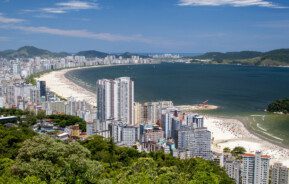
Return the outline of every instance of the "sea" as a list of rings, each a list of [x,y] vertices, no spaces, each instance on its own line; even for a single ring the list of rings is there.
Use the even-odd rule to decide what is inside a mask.
[[[159,64],[126,65],[73,70],[67,73],[66,77],[94,92],[95,92],[96,80],[106,78],[111,79],[126,76],[131,77],[135,84],[135,101],[140,102],[170,100],[176,105],[187,105],[198,104],[206,101],[210,104],[219,106],[219,110],[209,111],[203,111],[199,113],[217,116],[232,118],[236,118],[242,121],[251,132],[284,146],[289,147],[289,115],[279,115],[265,112],[267,105],[276,99],[289,98],[289,68],[283,67],[266,67],[248,66],[226,65],[218,65],[171,63],[163,63]]]

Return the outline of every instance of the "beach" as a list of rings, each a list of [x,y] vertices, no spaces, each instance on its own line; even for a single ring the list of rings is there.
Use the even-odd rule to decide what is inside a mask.
[[[272,164],[278,162],[282,163],[289,168],[289,150],[280,146],[274,144],[260,138],[252,134],[247,130],[242,122],[238,120],[234,119],[230,119],[217,117],[205,116],[205,124],[212,133],[213,141],[213,151],[222,152],[223,148],[228,147],[232,149],[237,146],[241,146],[245,148],[248,153],[253,153],[257,151],[261,150],[264,155],[270,155],[271,159],[270,163]]]
[[[232,149],[237,146],[241,146],[245,148],[248,152],[254,152],[259,150],[263,150],[263,154],[271,155],[271,164],[276,162],[280,162],[289,167],[289,150],[280,146],[276,145],[258,137],[249,132],[241,121],[234,119],[223,118],[210,116],[205,116],[205,126],[212,132],[212,136],[213,140],[212,145],[213,151],[218,152],[222,152],[223,148],[228,147]],[[78,100],[84,100],[90,104],[96,107],[96,94],[95,94],[80,86],[71,81],[65,77],[65,73],[72,70],[76,70],[75,69],[66,69],[58,71],[47,73],[40,77],[39,80],[44,80],[48,89],[53,92],[64,98],[74,97]],[[191,110],[199,110],[200,106],[182,106],[186,109]],[[217,106],[209,105],[205,108],[212,109],[218,108]]]
[[[73,82],[65,77],[65,75],[68,71],[75,70],[75,68],[73,69],[65,69],[57,71],[54,71],[47,73],[43,75],[39,78],[36,80],[41,80],[46,81],[46,87],[51,91],[55,93],[59,96],[63,98],[68,99],[69,97],[73,97],[77,100],[83,100],[93,106],[96,106],[96,94],[89,91],[78,85],[77,85]]]

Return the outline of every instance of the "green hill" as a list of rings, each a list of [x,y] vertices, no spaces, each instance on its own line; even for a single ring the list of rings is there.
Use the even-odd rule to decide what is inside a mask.
[[[8,50],[0,51],[0,58],[12,59],[21,58],[31,58],[36,57],[49,58],[64,57],[72,55],[68,53],[64,52],[57,53],[42,49],[32,46],[25,46],[15,50]],[[80,51],[73,55],[81,56],[85,56],[87,58],[103,58],[107,56],[112,55],[107,53],[94,50],[89,50],[85,51]],[[114,54],[114,55],[123,57],[124,58],[130,58],[133,56],[138,56],[143,58],[147,58],[149,56],[136,54],[126,52],[122,54]]]
[[[196,56],[192,58],[192,62],[198,62],[199,59],[205,60],[209,60],[209,63],[233,64],[255,65],[258,66],[288,66],[289,64],[289,49],[276,49],[278,50],[274,50],[267,52],[246,51],[236,52],[229,52],[225,53],[217,52],[209,52],[199,56]]]
[[[81,51],[75,54],[75,55],[80,56],[85,56],[87,58],[94,58],[98,57],[99,58],[103,58],[109,55],[110,54],[98,51],[93,50],[90,50],[86,51]]]
[[[147,58],[150,56],[138,54],[127,52],[122,53],[124,54],[120,54],[116,56],[121,56],[123,58],[131,58],[133,56],[139,56],[141,58]]]
[[[33,46],[25,46],[23,47],[22,47],[17,50],[7,50],[0,52],[0,57],[11,59],[18,58],[24,58],[41,57],[64,57],[69,55],[69,54],[64,52],[60,53],[56,53],[46,50],[37,48]]]
[[[278,50],[273,50],[265,53],[263,54],[261,59],[264,60],[269,59],[271,60],[283,62],[289,64],[289,49],[276,49]]]

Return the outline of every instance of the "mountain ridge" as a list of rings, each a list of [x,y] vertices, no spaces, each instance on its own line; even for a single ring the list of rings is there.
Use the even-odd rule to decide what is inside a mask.
[[[69,53],[65,52],[52,52],[48,50],[42,49],[32,46],[23,46],[16,50],[11,49],[2,51],[0,51],[0,57],[8,59],[25,58],[41,57],[46,58],[53,58],[71,56],[75,55],[80,56],[84,56],[87,58],[94,58],[98,57],[99,58],[103,58],[110,55],[114,55],[119,56],[125,58],[129,58],[132,56],[139,56],[144,58],[149,56],[126,52],[125,52],[121,54],[110,54],[108,53],[95,50],[92,50],[80,51],[74,54]]]
[[[244,65],[267,66],[289,66],[289,48],[283,48],[281,49],[277,49],[266,52],[251,51],[229,52],[208,52],[204,54],[192,57],[183,57],[187,59],[191,59],[191,63],[196,63],[219,64],[240,64]],[[9,49],[9,50],[0,51],[0,58],[12,59],[21,58],[31,58],[35,57],[50,58],[56,58],[76,55],[80,56],[84,56],[87,58],[103,58],[110,55],[113,55],[124,58],[129,58],[132,56],[138,56],[142,58],[150,57],[142,54],[138,54],[127,52],[120,54],[111,54],[104,52],[93,50],[80,51],[74,54],[69,53],[65,52],[52,52],[48,50],[42,49],[32,46],[23,46],[16,50]]]
[[[208,52],[202,55],[197,56],[193,57],[191,62],[200,62],[202,60],[208,60],[205,62],[208,62],[214,64],[242,64],[246,65],[267,66],[288,66],[289,64],[289,49],[277,49],[266,52],[249,51],[231,52],[225,52],[227,53],[219,52]]]

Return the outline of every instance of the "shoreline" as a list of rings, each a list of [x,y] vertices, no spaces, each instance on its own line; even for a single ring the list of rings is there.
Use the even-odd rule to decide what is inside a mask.
[[[259,124],[260,123],[256,123],[256,128],[251,124],[253,124],[252,121],[247,120],[240,120],[244,125],[249,132],[257,137],[260,137],[258,138],[263,139],[273,144],[275,144],[279,146],[284,148],[285,149],[289,149],[289,146],[284,144],[281,142],[279,142],[285,140],[281,138],[280,138],[269,133],[268,133],[266,129],[262,128]]]
[[[237,118],[218,117],[209,115],[204,115],[205,119],[205,126],[212,132],[212,136],[214,139],[212,145],[212,150],[218,152],[222,152],[223,147],[228,147],[233,148],[237,146],[243,146],[249,152],[257,151],[258,150],[262,150],[264,154],[269,154],[272,158],[270,163],[281,162],[289,168],[289,150],[279,145],[280,144],[273,143],[266,138],[257,134],[256,132],[252,133],[251,127],[248,127],[248,123],[241,121]],[[96,107],[96,94],[75,83],[73,80],[71,80],[65,76],[66,73],[73,70],[77,70],[87,68],[105,67],[116,66],[120,65],[100,65],[102,66],[82,67],[65,69],[46,73],[39,78],[39,80],[45,80],[47,88],[51,91],[65,98],[74,97],[78,100],[84,100],[90,104]],[[183,107],[192,107],[191,111],[195,111],[194,106],[183,105]],[[218,108],[217,106],[210,106],[211,109]]]
[[[275,143],[269,141],[263,137],[259,137],[259,135],[254,133],[247,128],[245,123],[236,118],[228,118],[212,116],[205,115],[205,124],[212,133],[212,137],[214,138],[212,146],[212,150],[218,152],[222,152],[222,148],[228,147],[232,149],[237,146],[241,146],[245,148],[248,153],[254,153],[255,151],[262,150],[263,154],[267,154],[271,156],[271,160],[270,164],[278,162],[282,162],[285,166],[289,167],[289,149],[283,147]]]

